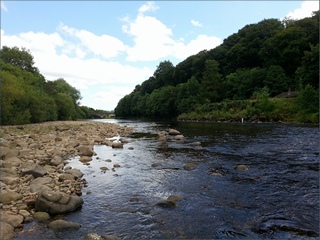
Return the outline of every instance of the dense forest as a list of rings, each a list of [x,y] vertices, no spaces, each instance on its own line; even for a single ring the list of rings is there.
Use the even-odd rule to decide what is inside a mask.
[[[29,50],[22,48],[15,47],[11,48],[3,46],[0,52],[1,59],[0,61],[1,95],[0,99],[1,107],[1,125],[11,125],[33,123],[60,120],[74,120],[84,118],[97,118],[106,115],[106,111],[97,110],[84,106],[80,106],[81,95],[79,91],[70,85],[62,78],[52,81],[47,81],[44,77],[34,65],[33,57]]]
[[[136,86],[134,90],[120,100],[115,110],[116,117],[123,117],[174,118],[193,120],[238,120],[244,118],[248,118],[272,121],[319,122],[319,10],[310,17],[299,20],[287,19],[281,21],[277,19],[266,19],[256,24],[247,25],[224,40],[222,44],[210,50],[204,50],[195,55],[189,57],[175,66],[169,61],[161,61],[152,76],[141,84]],[[274,98],[283,92],[292,93],[297,98]]]

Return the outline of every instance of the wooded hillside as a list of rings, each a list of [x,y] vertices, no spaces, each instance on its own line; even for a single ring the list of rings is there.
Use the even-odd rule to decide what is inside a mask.
[[[152,76],[135,87],[133,91],[120,100],[115,110],[116,117],[139,117],[172,118],[194,112],[200,113],[208,110],[212,104],[240,100],[257,99],[258,96],[263,96],[267,99],[288,91],[299,91],[302,97],[305,90],[309,93],[308,97],[314,97],[308,104],[316,104],[312,107],[314,115],[319,113],[318,99],[319,79],[319,10],[311,17],[298,20],[286,19],[282,21],[275,19],[266,19],[256,24],[249,24],[227,38],[217,47],[208,51],[204,50],[195,55],[189,57],[175,66],[169,61],[160,62]],[[294,103],[296,111],[300,111],[301,97]]]

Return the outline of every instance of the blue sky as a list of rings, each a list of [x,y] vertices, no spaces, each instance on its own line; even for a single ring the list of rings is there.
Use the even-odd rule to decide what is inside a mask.
[[[151,2],[147,1],[1,1],[1,46],[22,47],[29,49],[34,57],[35,65],[48,80],[55,80],[61,77],[81,92],[83,105],[97,109],[113,110],[121,98],[132,91],[136,85],[140,84],[151,76],[161,61],[169,60],[175,65],[187,58],[205,49],[211,49],[221,44],[223,40],[248,24],[252,24],[270,18],[282,19],[288,17],[299,19],[310,16],[312,11],[320,10],[318,1],[155,1]]]

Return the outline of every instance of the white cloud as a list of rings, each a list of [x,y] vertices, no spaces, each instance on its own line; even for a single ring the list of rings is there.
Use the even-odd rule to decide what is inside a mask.
[[[177,43],[173,49],[174,53],[173,51],[174,56],[175,56],[180,59],[185,59],[190,56],[196,54],[201,51],[204,50],[209,50],[221,44],[222,42],[220,38],[212,36],[202,35],[198,35],[196,39],[191,40],[188,44],[178,43]]]
[[[101,56],[107,59],[118,56],[120,53],[125,51],[127,47],[123,43],[123,42],[116,38],[108,35],[104,35],[98,36],[88,31],[84,30],[78,30],[67,26],[61,23],[57,29],[70,36],[75,38],[79,41],[81,45],[76,47],[79,48],[80,46],[84,49],[81,49],[81,55],[84,56],[86,52],[89,53],[93,53],[94,55]],[[79,49],[76,53],[77,54],[79,53]]]
[[[8,11],[8,10],[3,1],[1,1],[1,10]]]
[[[153,74],[153,70],[146,67],[136,67],[114,61],[103,61],[98,58],[85,58],[86,54],[84,51],[58,33],[45,34],[40,32],[38,33],[33,32],[21,33],[17,35],[6,35],[4,30],[1,29],[1,45],[11,47],[17,46],[29,49],[34,57],[35,65],[48,80],[55,80],[59,78],[63,78],[71,85],[80,91],[83,97],[82,101],[83,105],[95,108],[112,110],[120,99],[126,94],[129,93],[128,88],[132,91],[134,86],[149,78]],[[113,89],[112,100],[104,103],[96,100],[92,92],[99,91],[106,85],[116,85]],[[110,96],[110,93],[105,92],[106,96]],[[71,52],[77,53],[72,56]],[[77,32],[74,28],[72,31]]]
[[[289,17],[293,19],[300,19],[308,17],[310,17],[313,11],[315,11],[319,10],[319,2],[317,1],[308,1],[306,0],[302,2],[300,8],[294,10],[293,12],[289,12],[286,17]]]
[[[147,2],[147,3],[141,6],[138,11],[141,15],[142,14],[146,12],[150,11],[152,12],[157,10],[158,9],[160,8],[153,2]]]
[[[122,28],[123,32],[134,38],[133,39],[135,44],[127,49],[127,56],[126,60],[131,62],[142,61],[156,61],[161,59],[174,57],[182,60],[187,57],[205,49],[211,49],[222,43],[218,37],[203,35],[199,35],[188,43],[185,43],[181,38],[177,40],[174,39],[172,29],[168,27],[160,21],[154,17],[144,15],[140,12],[134,20],[131,20],[127,18],[121,20],[125,22]],[[199,25],[201,23],[194,21],[195,24]]]
[[[121,40],[109,35],[97,35],[87,30],[80,30],[61,24],[57,27],[56,31],[51,33],[35,32],[26,32],[8,36],[1,28],[1,46],[16,47],[24,47],[30,50],[34,58],[35,65],[48,80],[55,80],[62,77],[70,84],[81,91],[83,105],[94,108],[112,110],[123,96],[130,93],[136,85],[141,83],[153,75],[154,67],[146,67],[152,61],[158,61],[164,58],[169,59],[178,59],[182,60],[205,49],[211,49],[223,42],[219,38],[202,34],[188,40],[182,38],[174,39],[173,30],[154,17],[143,15],[149,11],[154,11],[158,8],[152,1],[141,7],[134,21],[127,18],[121,20],[125,22],[122,29],[135,43],[131,46],[125,45]],[[144,61],[140,66],[134,64],[139,61]]]
[[[170,55],[170,47],[174,42],[171,37],[172,35],[172,31],[160,21],[153,17],[148,16],[138,15],[136,19],[130,22],[123,27],[124,32],[133,37],[135,45],[133,47],[129,47],[127,51],[127,61],[148,61],[157,60],[163,57]]]
[[[202,27],[202,24],[198,21],[192,19],[191,22],[192,25],[198,27]]]

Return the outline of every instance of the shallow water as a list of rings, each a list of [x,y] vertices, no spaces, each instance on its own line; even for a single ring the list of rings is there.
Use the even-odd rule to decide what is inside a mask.
[[[313,126],[299,125],[196,123],[160,123],[123,120],[101,120],[134,127],[136,132],[127,138],[130,142],[124,145],[124,149],[115,149],[105,146],[95,146],[96,155],[88,167],[76,159],[71,159],[69,165],[82,171],[89,185],[83,191],[84,205],[77,211],[61,217],[65,220],[77,222],[82,225],[80,230],[56,233],[46,229],[45,224],[39,225],[34,222],[26,226],[26,230],[30,228],[37,228],[34,234],[25,234],[19,239],[82,239],[87,233],[111,234],[124,239],[306,239],[319,239],[319,129]],[[161,143],[155,138],[158,132],[171,127],[179,130],[185,137],[184,141],[169,140],[166,145]],[[173,208],[162,208],[155,204],[172,194],[180,195],[184,198]],[[190,171],[183,170],[183,165],[190,162],[197,163],[197,168]],[[233,168],[238,164],[245,164],[250,168],[246,171],[239,171]],[[193,142],[201,142],[201,148],[194,147]],[[122,165],[112,171],[113,163]],[[111,170],[104,172],[99,169],[104,166]],[[156,167],[150,165],[157,163]]]

